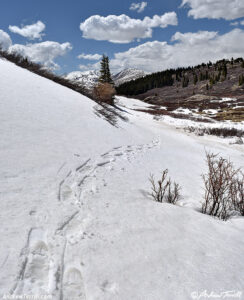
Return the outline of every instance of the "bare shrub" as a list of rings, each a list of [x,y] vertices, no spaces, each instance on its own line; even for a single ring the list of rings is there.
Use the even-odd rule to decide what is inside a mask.
[[[167,178],[168,174],[168,169],[164,170],[162,174],[161,179],[156,182],[155,183],[155,179],[153,175],[150,175],[149,181],[150,181],[152,186],[151,189],[152,190],[151,195],[155,201],[160,202],[167,202],[172,204],[176,204],[176,203],[180,198],[180,185],[174,182],[172,186],[171,177]]]
[[[154,176],[151,174],[149,179],[152,185],[152,189],[151,187],[152,192],[151,194],[155,201],[159,202],[163,202],[167,187],[168,187],[169,182],[167,181],[166,180],[168,174],[168,170],[166,169],[165,171],[164,169],[161,179],[157,181],[157,185],[155,182]]]
[[[237,178],[235,178],[234,184],[231,186],[230,193],[231,200],[233,204],[233,208],[237,211],[243,216],[244,216],[244,174],[242,173],[241,172]]]
[[[240,179],[240,169],[235,169],[232,162],[212,153],[206,153],[206,160],[208,167],[208,173],[202,175],[204,183],[205,190],[204,201],[202,207],[202,213],[211,215],[212,216],[220,218],[222,220],[227,220],[230,216],[234,209],[240,212],[243,208],[243,175]]]
[[[180,191],[181,187],[175,182],[173,183],[173,187],[171,187],[171,181],[169,178],[168,190],[166,196],[166,202],[173,204],[176,204],[177,202],[180,198]]]
[[[244,131],[239,129],[233,128],[225,128],[211,127],[213,128],[208,127],[204,127],[200,128],[201,127],[187,126],[189,127],[185,128],[188,132],[192,133],[196,133],[196,135],[201,136],[202,136],[205,134],[218,136],[223,137],[233,137],[235,136],[241,138],[243,135],[244,137]]]
[[[106,83],[99,83],[98,85],[94,87],[93,93],[94,97],[97,101],[99,101],[113,105],[114,103],[114,97],[116,92],[115,89],[112,84]]]

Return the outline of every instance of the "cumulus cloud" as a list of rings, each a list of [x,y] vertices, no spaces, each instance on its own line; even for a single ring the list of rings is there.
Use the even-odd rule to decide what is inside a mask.
[[[84,65],[84,64],[79,65],[79,69],[82,71],[98,70],[100,69],[100,64],[98,61],[97,63]]]
[[[57,42],[51,41],[46,41],[44,42],[24,45],[16,44],[10,47],[9,50],[10,52],[15,53],[21,54],[22,56],[27,57],[31,60],[38,63],[41,63],[48,68],[53,69],[57,69],[60,67],[53,61],[56,57],[65,55],[68,51],[72,49],[72,47],[70,43],[65,43],[61,44]]]
[[[240,20],[240,24],[244,26],[244,20],[242,20],[241,22]]]
[[[110,15],[106,17],[95,15],[90,17],[80,24],[80,29],[83,33],[83,37],[88,39],[101,40],[105,40],[109,41],[113,43],[128,43],[136,39],[147,38],[152,37],[152,28],[159,27],[164,28],[170,25],[177,25],[178,21],[177,16],[175,12],[168,12],[161,16],[156,15],[151,18],[146,16],[143,20],[139,19],[133,19],[126,15],[122,15],[118,16],[114,15]]]
[[[196,46],[200,44],[201,45],[205,44],[204,43],[209,41],[217,36],[218,32],[200,31],[199,31],[195,33],[188,32],[190,33],[185,33],[183,34],[179,32],[177,32],[172,36],[171,41],[180,41],[182,44]]]
[[[130,10],[133,10],[138,12],[139,13],[143,12],[145,8],[146,8],[148,3],[146,2],[143,2],[139,3],[132,3],[130,7]]]
[[[0,46],[3,50],[7,50],[12,44],[12,41],[10,37],[7,33],[0,29]]]
[[[242,57],[244,52],[244,30],[239,29],[235,29],[225,34],[221,35],[216,32],[200,31],[196,33],[181,33],[177,32],[172,38],[173,43],[171,44],[165,42],[155,41],[144,43],[125,52],[116,53],[114,58],[110,62],[111,69],[117,71],[124,68],[133,67],[141,69],[150,72],[163,70],[169,68],[174,68],[182,66],[192,66],[203,62],[214,61],[225,58],[238,57]]]
[[[185,5],[190,7],[190,9],[188,13],[188,15],[193,17],[194,19],[207,18],[214,19],[218,19],[222,18],[228,20],[233,20],[242,17],[244,17],[244,1],[242,0],[187,0],[182,0],[182,3],[181,7]]]
[[[45,33],[41,33],[45,30],[45,25],[43,22],[39,21],[35,23],[35,24],[23,26],[21,28],[17,26],[9,26],[9,30],[14,33],[18,34],[31,40],[38,39],[42,40],[41,39],[44,34]]]
[[[102,57],[102,55],[98,54],[85,54],[83,53],[78,56],[79,59],[94,60],[100,60]]]

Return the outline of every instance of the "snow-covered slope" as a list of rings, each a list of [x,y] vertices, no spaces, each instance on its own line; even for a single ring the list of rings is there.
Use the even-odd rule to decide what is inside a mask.
[[[0,294],[29,295],[51,295],[53,299],[72,300],[76,299],[97,300],[109,299],[168,300],[189,300],[193,292],[206,290],[218,292],[243,289],[244,251],[243,231],[244,227],[243,218],[235,218],[225,222],[214,219],[198,212],[202,196],[201,174],[205,169],[204,157],[205,149],[209,149],[231,158],[237,166],[243,166],[244,148],[238,145],[228,145],[220,140],[187,135],[160,121],[156,121],[150,116],[134,110],[147,105],[136,100],[120,97],[117,104],[128,118],[129,122],[119,121],[117,129],[95,114],[96,104],[77,93],[31,73],[0,59],[0,128],[1,132],[0,155]],[[160,173],[165,168],[169,169],[171,177],[182,185],[183,198],[178,206],[156,203],[149,196],[150,185],[148,179],[150,172],[160,177]]]
[[[78,71],[72,72],[65,76],[67,79],[80,83],[85,86],[89,89],[93,88],[98,81],[101,72],[94,70],[91,71],[83,71],[85,72]],[[114,75],[112,75],[112,79],[113,79],[116,86],[117,86],[125,82],[145,76],[146,74],[144,71],[130,68],[131,69],[126,69]]]

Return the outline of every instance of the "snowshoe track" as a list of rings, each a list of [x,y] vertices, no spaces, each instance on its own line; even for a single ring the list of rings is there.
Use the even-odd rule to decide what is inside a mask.
[[[52,295],[53,299],[66,300],[85,300],[86,298],[83,277],[81,268],[82,262],[80,257],[74,258],[72,254],[72,248],[84,239],[86,223],[90,221],[90,216],[83,217],[82,212],[82,206],[85,205],[86,195],[96,193],[105,186],[107,185],[106,179],[109,173],[116,169],[118,163],[122,160],[129,163],[138,158],[145,153],[159,146],[159,140],[155,140],[150,143],[141,145],[132,145],[115,147],[94,159],[89,158],[72,170],[69,170],[63,178],[61,178],[58,188],[57,199],[64,211],[71,211],[73,208],[73,212],[68,216],[58,225],[54,231],[48,229],[36,228],[31,228],[29,232],[26,245],[21,251],[20,268],[15,284],[10,293],[18,295],[32,292],[33,294]],[[66,162],[58,169],[58,174],[63,173]],[[46,228],[49,225],[45,224]]]
[[[66,177],[62,179],[59,186],[58,199],[60,201],[64,201],[64,202],[68,200],[80,207],[87,193],[96,193],[100,189],[99,182],[101,178],[104,178],[104,174],[109,171],[113,171],[117,163],[122,160],[131,163],[134,159],[143,154],[151,150],[159,145],[159,140],[155,140],[150,143],[141,145],[132,145],[115,147],[99,156],[99,157],[93,160],[90,158],[76,168],[76,170],[69,173]]]

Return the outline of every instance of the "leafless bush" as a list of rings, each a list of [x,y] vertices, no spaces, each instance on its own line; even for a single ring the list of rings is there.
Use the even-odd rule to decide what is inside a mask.
[[[244,131],[234,128],[221,128],[215,127],[211,128],[205,127],[201,128],[192,126],[188,126],[186,129],[188,132],[193,133],[193,132],[197,134],[195,135],[203,136],[204,134],[213,135],[224,137],[232,137],[237,136],[235,137],[240,137],[244,136]]]
[[[173,188],[171,185],[171,181],[169,178],[168,192],[167,190],[166,198],[166,202],[173,204],[176,204],[177,202],[180,198],[180,191],[181,187],[175,182],[173,184]]]
[[[161,179],[156,182],[155,183],[155,179],[153,175],[150,175],[149,181],[150,180],[152,186],[151,189],[152,190],[151,195],[155,201],[160,202],[167,202],[175,205],[180,198],[180,185],[174,182],[172,186],[172,183],[170,178],[171,177],[167,178],[168,174],[168,169],[164,170],[162,174]]]
[[[162,176],[160,180],[159,179],[156,185],[156,183],[153,175],[151,174],[149,179],[152,185],[151,189],[152,191],[152,193],[151,194],[155,201],[159,202],[163,202],[165,193],[166,193],[166,190],[169,184],[168,180],[167,182],[166,180],[168,173],[168,169],[164,170]]]
[[[244,216],[244,174],[242,173],[241,172],[237,178],[236,177],[233,186],[231,186],[230,193],[231,200],[233,204],[233,208],[237,211],[243,216]]]
[[[208,173],[203,175],[202,176],[204,183],[205,190],[204,201],[202,207],[202,213],[217,217],[223,220],[227,220],[230,216],[233,211],[236,210],[243,214],[243,175],[240,179],[240,169],[235,169],[232,162],[212,153],[206,153],[206,160],[208,167]]]
[[[93,94],[94,98],[98,101],[99,101],[113,105],[114,103],[114,97],[116,92],[115,89],[112,84],[106,83],[99,83],[98,85],[94,87]]]

